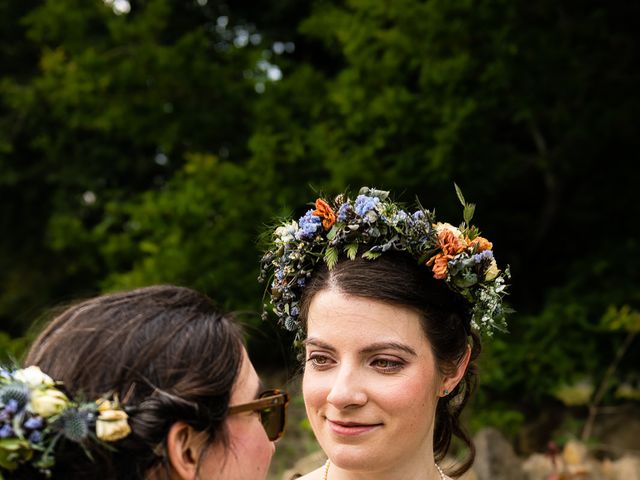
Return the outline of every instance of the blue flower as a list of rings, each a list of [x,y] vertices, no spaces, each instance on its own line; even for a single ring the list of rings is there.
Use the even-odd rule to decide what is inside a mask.
[[[405,211],[403,210],[399,210],[393,217],[392,222],[394,225],[399,223],[402,222],[406,222],[409,217]]]
[[[364,195],[358,195],[355,202],[355,210],[356,214],[362,217],[366,215],[370,211],[375,208],[375,207],[381,200],[377,197],[371,197]]]
[[[339,207],[337,215],[337,220],[342,222],[346,220],[347,216],[347,215],[352,209],[351,205],[348,203],[344,203]]]
[[[476,264],[479,264],[485,261],[489,261],[493,259],[493,252],[490,250],[486,250],[472,256],[472,258]]]
[[[314,210],[310,208],[304,216],[299,219],[299,230],[295,233],[296,239],[301,240],[311,239],[315,235],[317,231],[321,226],[321,221],[320,217],[313,215]]]
[[[33,430],[37,430],[41,429],[44,425],[43,419],[41,417],[37,416],[36,417],[32,417],[28,419],[28,420],[24,422],[24,427],[27,429]]]
[[[413,218],[413,219],[417,221],[423,219],[424,217],[424,212],[420,210],[418,210],[412,214]]]
[[[306,283],[306,279],[304,278],[301,278],[297,279],[297,285],[302,288],[304,287]]]
[[[28,438],[31,443],[39,443],[42,437],[42,433],[40,431],[36,430],[32,432],[31,433]]]
[[[14,433],[12,427],[8,424],[4,424],[0,429],[0,438],[7,438],[13,435]]]
[[[291,309],[290,313],[292,317],[297,317],[299,314],[299,307],[297,306],[293,306]]]
[[[15,414],[18,410],[19,406],[18,402],[14,399],[9,399],[4,409],[7,413],[11,414]]]

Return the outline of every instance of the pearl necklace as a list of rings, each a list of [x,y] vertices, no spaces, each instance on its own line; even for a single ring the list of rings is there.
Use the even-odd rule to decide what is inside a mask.
[[[328,480],[328,475],[330,464],[330,460],[328,459],[325,464],[323,479],[324,480]],[[435,466],[439,473],[440,477],[441,480],[446,480],[447,478],[441,468],[436,462]]]

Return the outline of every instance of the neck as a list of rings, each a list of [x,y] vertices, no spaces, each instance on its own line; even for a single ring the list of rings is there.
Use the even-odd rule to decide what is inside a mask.
[[[395,468],[392,470],[387,470],[374,472],[370,471],[363,471],[345,470],[331,463],[328,459],[323,468],[323,475],[322,480],[443,480],[446,478],[438,466],[435,462],[430,466],[426,465],[419,469],[413,468],[408,468],[409,466]]]

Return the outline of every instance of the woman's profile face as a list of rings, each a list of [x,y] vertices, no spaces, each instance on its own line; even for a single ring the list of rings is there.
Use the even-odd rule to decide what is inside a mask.
[[[347,295],[334,290],[324,290],[317,293],[310,303],[307,321],[306,357],[303,390],[307,413],[314,432],[321,446],[333,464],[342,469],[375,472],[413,467],[420,463],[433,467],[432,447],[435,410],[442,387],[442,378],[437,369],[430,345],[421,326],[419,314],[411,309],[361,297]]]
[[[200,470],[200,478],[232,480],[266,480],[271,459],[275,451],[275,445],[268,438],[264,428],[261,423],[259,413],[255,412],[243,412],[228,416],[226,422],[229,435],[229,445],[226,450],[219,442],[209,447],[216,451],[204,456]],[[251,402],[257,399],[260,392],[260,383],[259,378],[245,350],[242,365],[231,396],[230,405],[237,405]]]

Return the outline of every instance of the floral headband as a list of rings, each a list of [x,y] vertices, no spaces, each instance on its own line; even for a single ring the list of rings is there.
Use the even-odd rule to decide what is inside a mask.
[[[0,479],[3,479],[3,472],[12,471],[24,464],[29,464],[48,477],[55,462],[55,445],[63,438],[81,445],[86,454],[90,456],[85,444],[92,441],[99,443],[117,441],[129,435],[131,431],[127,421],[128,415],[119,404],[117,398],[108,399],[104,398],[94,402],[80,403],[70,400],[50,377],[44,373],[36,365],[31,367],[11,371],[0,369]]]
[[[354,260],[361,246],[366,248],[361,258],[373,260],[388,251],[406,251],[427,268],[432,270],[434,278],[444,281],[449,288],[464,298],[470,306],[471,326],[480,332],[491,336],[495,330],[506,331],[506,314],[510,311],[503,306],[503,297],[506,293],[506,281],[510,276],[508,267],[500,271],[494,258],[492,243],[479,235],[479,230],[470,225],[476,205],[466,203],[461,191],[456,184],[456,193],[464,208],[464,222],[458,227],[445,223],[436,223],[434,214],[420,206],[412,214],[388,199],[389,192],[363,187],[354,201],[342,193],[331,202],[318,197],[314,207],[297,221],[292,220],[281,224],[274,230],[270,247],[261,260],[260,282],[271,276],[270,301],[280,324],[288,330],[302,334],[302,326],[299,317],[299,302],[306,283],[321,260],[332,270],[342,256]]]

